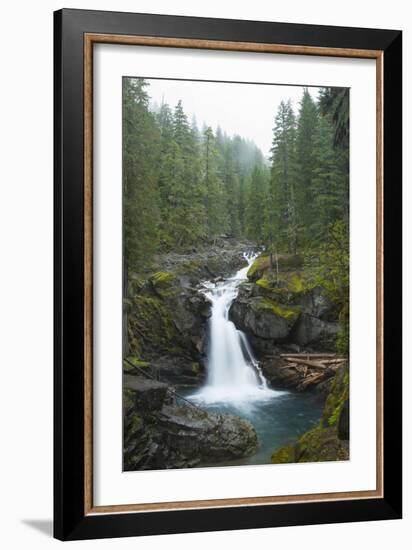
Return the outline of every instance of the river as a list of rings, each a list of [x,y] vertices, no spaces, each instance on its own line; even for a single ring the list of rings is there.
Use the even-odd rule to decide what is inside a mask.
[[[259,439],[259,447],[255,454],[235,461],[216,464],[210,464],[206,466],[253,464],[268,464],[273,451],[280,446],[291,443],[318,422],[322,412],[323,404],[319,396],[313,394],[293,392],[271,388],[267,382],[245,334],[237,329],[229,317],[230,307],[238,293],[239,286],[247,277],[247,272],[256,255],[245,254],[248,265],[240,270],[232,277],[218,282],[208,281],[203,284],[201,290],[210,301],[212,305],[209,329],[209,340],[207,362],[207,376],[204,386],[187,397],[208,411],[230,413],[240,416],[250,421],[255,428]]]

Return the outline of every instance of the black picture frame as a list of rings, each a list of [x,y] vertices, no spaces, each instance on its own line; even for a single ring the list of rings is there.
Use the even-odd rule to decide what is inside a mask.
[[[402,456],[401,289],[402,211],[401,207],[402,153],[402,31],[187,17],[65,9],[54,13],[54,143],[54,322],[54,536],[61,540],[68,540],[270,527],[390,519],[400,518],[402,513]],[[86,33],[146,36],[307,46],[311,47],[380,50],[383,55],[383,136],[383,177],[384,215],[383,234],[384,260],[383,277],[384,337],[383,426],[383,498],[347,499],[323,502],[304,502],[183,510],[95,514],[86,514],[84,505],[85,483],[84,452],[85,401],[84,379],[84,37]]]

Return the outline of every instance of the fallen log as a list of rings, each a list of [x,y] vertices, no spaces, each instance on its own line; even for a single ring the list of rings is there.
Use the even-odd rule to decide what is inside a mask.
[[[309,376],[304,379],[299,385],[297,389],[302,389],[306,388],[306,387],[321,381],[324,377],[323,373],[317,373],[319,374]]]
[[[310,367],[320,369],[324,369],[328,367],[322,363],[318,361],[309,360],[301,358],[294,358],[289,360],[288,358],[283,358],[287,361],[299,365],[305,365]]]
[[[283,358],[287,357],[294,358],[302,358],[304,357],[312,359],[331,359],[340,358],[345,359],[345,356],[336,354],[337,353],[304,353],[300,352],[302,353],[283,353],[279,354],[279,357]]]
[[[344,363],[348,360],[345,358],[335,358],[337,359],[333,359],[323,360],[322,363],[329,364],[335,364]]]
[[[297,365],[293,364],[290,364],[283,366],[278,369],[280,370],[296,369]]]
[[[343,365],[347,360],[331,361],[324,361],[316,360],[318,361],[303,359],[305,358],[290,358],[284,357],[283,360],[292,364],[305,365],[313,368],[322,369],[327,368],[334,365],[339,366]]]

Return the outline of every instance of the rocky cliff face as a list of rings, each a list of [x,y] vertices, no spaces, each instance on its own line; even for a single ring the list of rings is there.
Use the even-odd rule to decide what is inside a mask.
[[[193,467],[198,465],[248,456],[256,450],[258,442],[255,430],[249,422],[233,415],[208,413],[193,406],[178,405],[171,395],[168,385],[139,376],[124,375],[124,470],[136,470]]]
[[[334,351],[337,333],[339,328],[337,311],[320,287],[314,286],[307,274],[303,269],[301,257],[294,255],[283,255],[279,257],[276,273],[274,267],[270,268],[268,256],[261,255],[250,268],[248,274],[249,281],[241,285],[238,297],[231,306],[230,317],[238,328],[246,332],[254,348],[261,357],[281,346],[289,346],[297,350]]]
[[[204,378],[207,332],[207,322],[210,315],[210,304],[204,296],[198,292],[198,286],[201,281],[231,275],[246,264],[242,254],[253,244],[246,242],[234,242],[229,239],[223,239],[207,250],[182,254],[169,253],[157,257],[149,273],[143,275],[131,274],[129,282],[128,297],[125,301],[127,316],[128,342],[128,357],[137,367],[148,369],[149,373],[174,384],[183,385],[199,385]]]

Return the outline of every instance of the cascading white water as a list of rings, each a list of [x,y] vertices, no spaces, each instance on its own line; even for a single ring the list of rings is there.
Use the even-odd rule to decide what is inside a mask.
[[[222,282],[210,282],[204,283],[204,293],[212,304],[210,324],[210,338],[209,342],[207,378],[205,386],[197,393],[192,398],[206,402],[233,402],[256,401],[273,397],[277,392],[270,390],[251,348],[245,334],[237,329],[233,322],[229,320],[229,309],[238,293],[240,283],[247,278],[247,272],[256,255],[245,255],[248,265],[237,272],[234,277]]]

